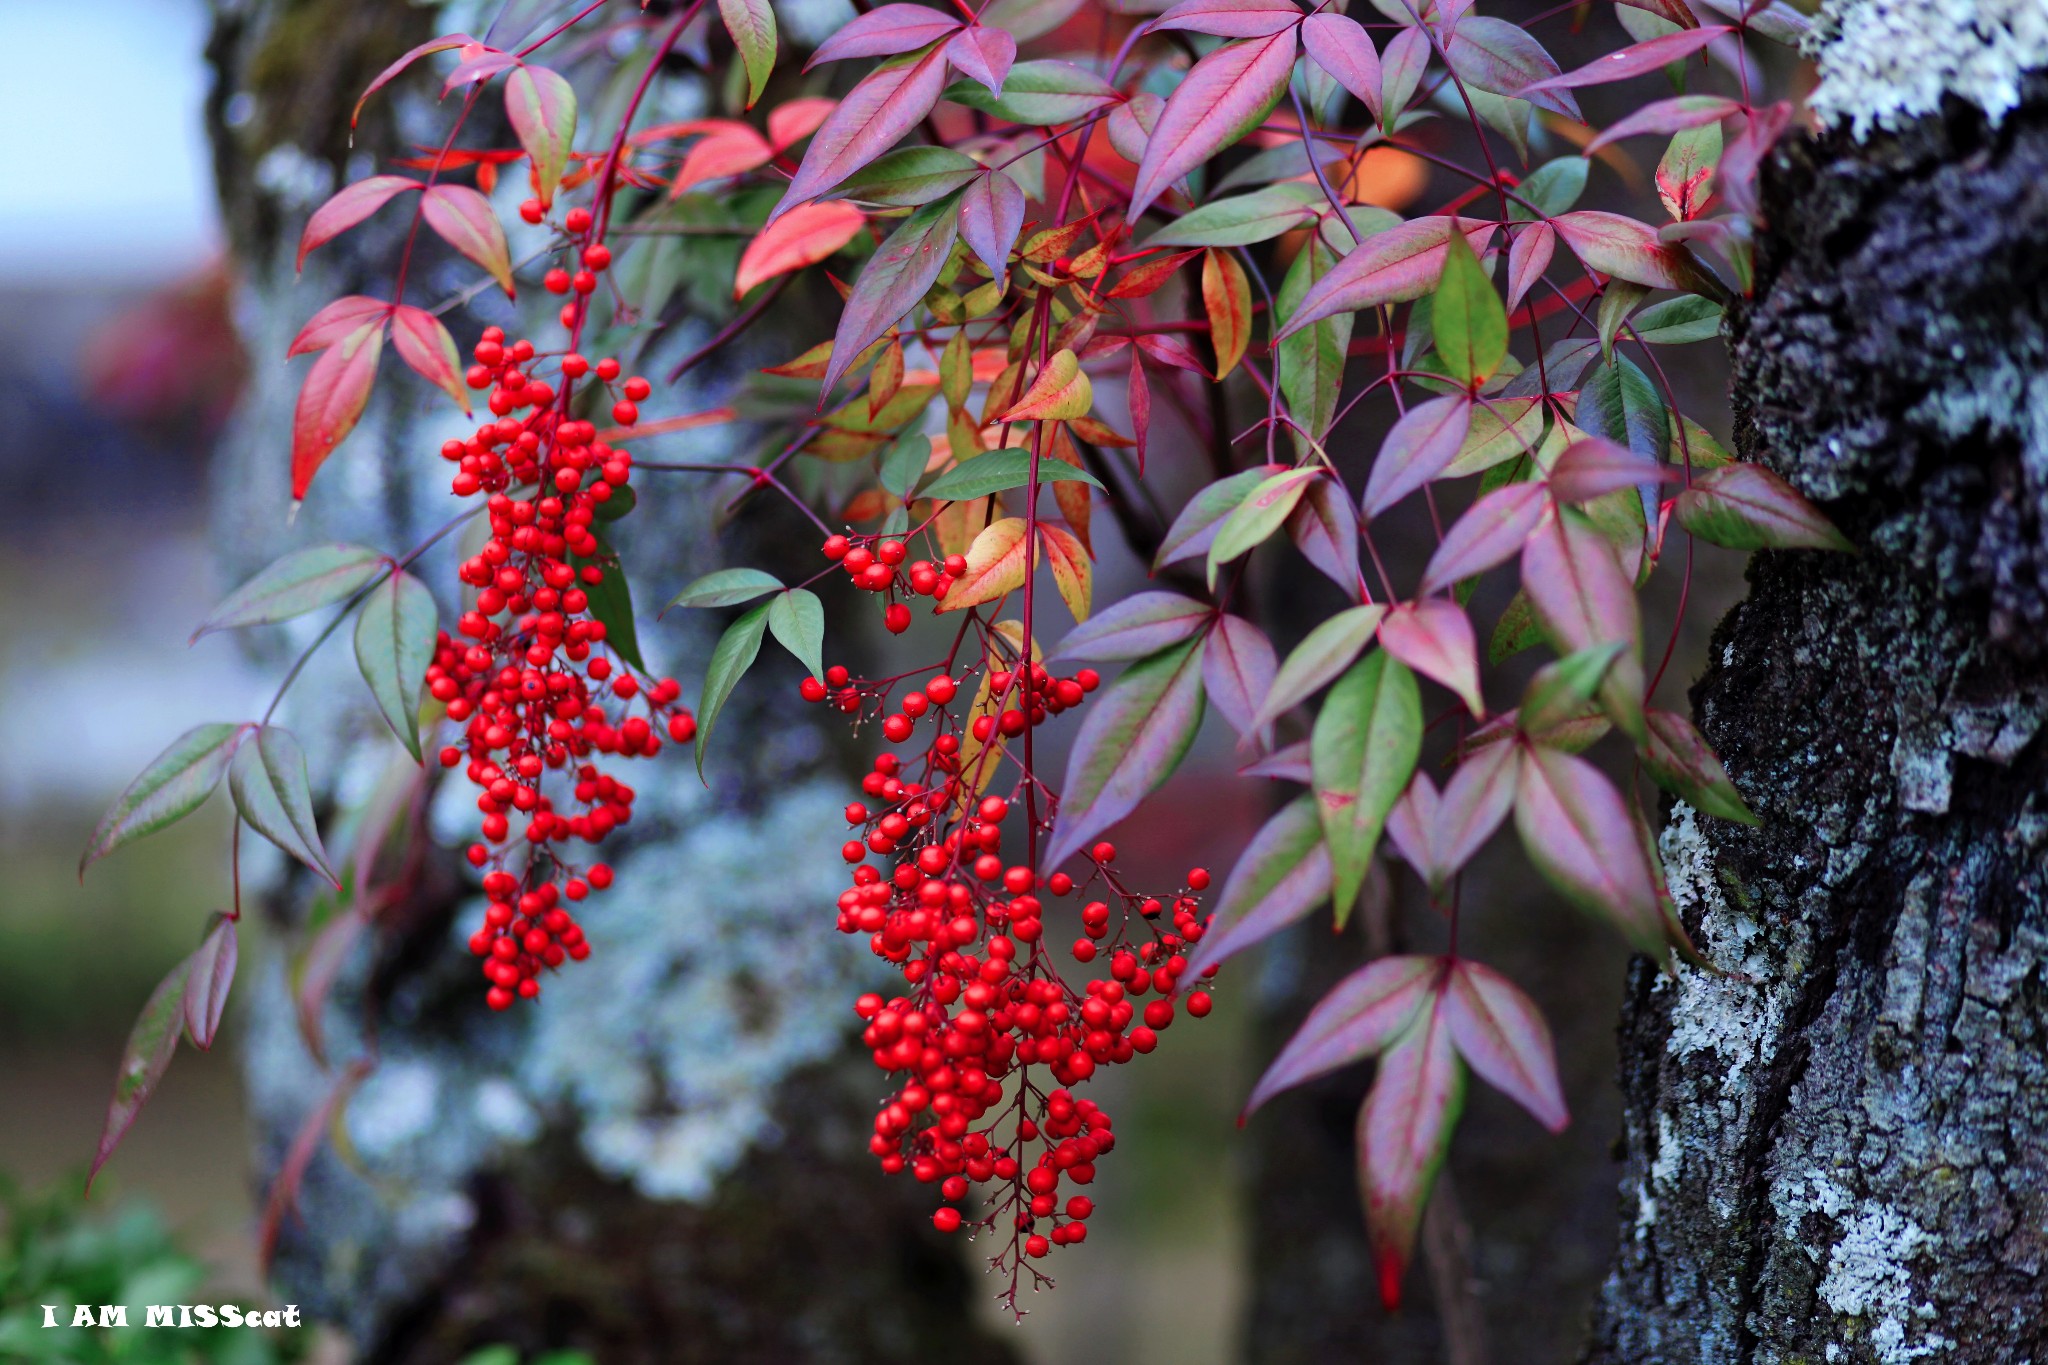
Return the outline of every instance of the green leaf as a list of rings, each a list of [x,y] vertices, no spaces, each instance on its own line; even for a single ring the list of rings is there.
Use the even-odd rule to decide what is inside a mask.
[[[1326,437],[1333,423],[1341,392],[1354,315],[1342,312],[1284,337],[1274,345],[1280,385],[1291,414],[1319,441]],[[1280,323],[1291,317],[1309,288],[1329,271],[1337,257],[1319,238],[1310,239],[1284,277],[1275,304]]]
[[[1018,447],[1009,447],[974,456],[948,470],[919,492],[919,496],[949,501],[962,501],[1030,484],[1031,451]],[[1065,481],[1080,482],[1101,489],[1100,482],[1085,471],[1046,456],[1039,461],[1038,479],[1041,484]]]
[[[1712,339],[1720,335],[1724,309],[1718,302],[1695,295],[1682,295],[1661,302],[1643,310],[1634,319],[1632,329],[1637,339],[1647,344],[1675,345]]]
[[[1206,710],[1201,675],[1202,639],[1198,637],[1141,660],[1090,702],[1069,760],[1058,815],[1046,857],[1046,867],[1056,867],[1129,813],[1173,772],[1192,744]]]
[[[1208,578],[1213,588],[1217,569],[1270,538],[1284,523],[1306,492],[1310,482],[1324,476],[1320,466],[1305,466],[1276,474],[1260,483],[1230,512],[1209,549]]]
[[[831,191],[831,197],[897,207],[914,207],[933,202],[961,188],[983,172],[985,168],[967,156],[949,148],[915,145],[890,151],[854,173]]]
[[[1331,855],[1335,909],[1340,928],[1347,920],[1362,887],[1388,814],[1409,782],[1419,757],[1423,727],[1419,689],[1411,670],[1377,648],[1342,677],[1325,700],[1311,733],[1312,785]]]
[[[1011,68],[999,97],[972,79],[957,81],[943,91],[941,98],[1018,124],[1040,126],[1071,122],[1119,99],[1118,93],[1098,76],[1072,63],[1054,60],[1020,61]]]
[[[704,608],[737,605],[783,589],[783,583],[775,576],[755,568],[735,567],[712,572],[697,579],[683,589],[670,603],[669,607]]]
[[[767,625],[774,637],[810,671],[809,675],[822,681],[825,675],[822,654],[825,620],[824,609],[818,597],[808,589],[796,588],[778,595],[768,603]]]
[[[1759,824],[1758,817],[1750,810],[1707,741],[1684,715],[1651,708],[1647,713],[1649,741],[1643,752],[1645,764],[1655,781],[1705,814],[1747,825]]]
[[[423,761],[418,726],[419,693],[436,650],[438,631],[438,608],[431,591],[409,573],[397,572],[374,589],[363,604],[354,635],[354,648],[360,671],[386,721],[416,761]]]
[[[1448,249],[1439,286],[1432,298],[1431,314],[1438,352],[1453,376],[1472,386],[1483,382],[1499,368],[1507,353],[1508,329],[1506,310],[1486,270],[1482,267],[1462,233],[1452,231],[1447,238]]]
[[[138,1017],[127,1040],[87,1186],[106,1163],[163,1076],[175,1052],[182,1025],[185,988],[193,963],[189,956],[178,963],[156,986]]]
[[[1147,237],[1140,247],[1228,247],[1261,243],[1301,225],[1316,215],[1312,206],[1323,199],[1317,185],[1289,183],[1202,204]]]
[[[1343,610],[1319,623],[1292,651],[1277,672],[1269,693],[1253,720],[1253,728],[1262,728],[1340,675],[1372,640],[1388,609],[1383,604],[1368,604]]]
[[[1576,719],[1597,692],[1614,662],[1627,650],[1626,642],[1617,640],[1598,644],[1567,654],[1539,670],[1524,689],[1517,715],[1518,728],[1532,736],[1539,736],[1561,724]]]
[[[1778,475],[1756,464],[1732,463],[1703,471],[1674,501],[1673,516],[1686,531],[1712,543],[1735,549],[1806,548],[1853,551],[1853,544],[1801,494]]]
[[[240,816],[256,831],[339,887],[339,880],[329,867],[314,816],[305,759],[299,744],[289,731],[277,725],[264,725],[236,751],[229,772],[229,787]]]
[[[242,727],[226,723],[210,723],[189,730],[155,758],[110,807],[91,834],[79,866],[81,879],[87,866],[126,843],[173,824],[203,804],[227,770]]]
[[[1671,439],[1668,415],[1655,385],[1634,362],[1625,356],[1616,356],[1611,363],[1596,363],[1589,368],[1582,383],[1573,423],[1587,434],[1605,438],[1654,460],[1662,459]]]
[[[765,633],[772,604],[762,604],[745,613],[724,632],[711,657],[697,710],[696,761],[700,778],[708,741],[717,717],[739,681],[757,657]]]
[[[1526,592],[1519,589],[1504,610],[1489,640],[1488,663],[1496,664],[1543,642],[1544,636]]]
[[[769,0],[717,0],[721,17],[741,56],[748,78],[747,108],[751,108],[759,99],[773,70],[777,46],[777,22]]]
[[[1206,552],[1212,545],[1229,515],[1267,478],[1281,472],[1282,466],[1264,465],[1237,473],[1204,486],[1190,500],[1173,522],[1155,555],[1152,567],[1155,572],[1166,565]]]
[[[931,441],[920,429],[912,428],[888,446],[880,456],[878,472],[880,486],[900,500],[907,500],[912,489],[927,467],[932,453]]]
[[[1626,322],[1637,305],[1651,292],[1649,287],[1616,277],[1609,280],[1601,295],[1596,317],[1596,328],[1601,344],[1603,357],[1611,362],[1613,358],[1613,343],[1615,335]]]
[[[1515,192],[1520,198],[1535,206],[1544,217],[1552,217],[1570,210],[1582,194],[1587,181],[1588,163],[1583,157],[1574,155],[1555,159],[1538,168],[1523,180]],[[1538,216],[1521,202],[1510,200],[1510,217],[1516,220],[1529,221]]]
[[[598,554],[588,559],[571,555],[571,564],[580,569],[594,563],[602,570],[602,581],[594,585],[578,581],[587,593],[589,614],[606,627],[605,643],[616,654],[642,672],[647,670],[637,642],[637,630],[629,584],[617,555],[606,539],[600,534],[595,536],[599,547]]]
[[[214,631],[280,622],[347,598],[378,575],[385,557],[366,547],[336,543],[311,547],[282,556],[224,599],[192,635],[194,640]]]

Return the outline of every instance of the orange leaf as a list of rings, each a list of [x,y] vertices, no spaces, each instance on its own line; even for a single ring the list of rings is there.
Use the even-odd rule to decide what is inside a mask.
[[[741,174],[767,164],[773,158],[774,150],[756,131],[744,124],[734,123],[702,139],[690,150],[671,184],[670,198],[677,197],[698,184]]]
[[[1068,420],[1086,415],[1092,404],[1092,385],[1072,350],[1063,349],[1054,353],[1038,373],[1019,401],[1002,414],[1004,421],[1045,420]]]
[[[425,191],[422,212],[427,225],[456,250],[487,270],[511,298],[515,294],[508,246],[502,226],[488,199],[474,189],[438,183]]]
[[[735,285],[735,298],[741,297],[765,281],[825,260],[852,240],[866,222],[864,212],[845,201],[825,201],[798,206],[776,220],[750,241],[740,260]]]
[[[1086,621],[1090,614],[1092,599],[1092,565],[1087,551],[1070,531],[1048,524],[1040,524],[1039,529],[1057,590],[1077,622]]]
[[[936,609],[941,613],[961,610],[999,599],[1024,584],[1027,574],[1027,555],[1026,524],[1023,518],[1011,517],[998,520],[980,532],[966,552],[967,573],[954,582]]]
[[[569,81],[548,68],[523,65],[514,69],[508,79],[505,94],[507,115],[522,146],[532,160],[536,193],[544,207],[549,205],[567,167],[577,123],[577,99]]]
[[[836,106],[839,101],[822,97],[806,97],[788,101],[771,112],[768,117],[769,138],[776,152],[780,153],[816,130]]]
[[[1202,271],[1202,292],[1216,358],[1215,378],[1220,381],[1236,367],[1248,346],[1252,329],[1250,285],[1242,267],[1230,252],[1211,248],[1206,251]]]
[[[358,421],[371,393],[382,345],[382,319],[364,325],[323,352],[310,371],[295,408],[293,428],[292,493],[294,502],[302,501],[318,468]]]

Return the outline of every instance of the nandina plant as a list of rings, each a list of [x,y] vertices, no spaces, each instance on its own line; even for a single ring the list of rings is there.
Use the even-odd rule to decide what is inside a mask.
[[[893,1078],[869,1143],[882,1168],[936,1187],[936,1227],[988,1236],[1011,1303],[1051,1248],[1086,1239],[1095,1164],[1115,1147],[1110,1115],[1078,1091],[1098,1069],[1150,1053],[1179,1016],[1204,1017],[1222,963],[1327,903],[1343,926],[1382,855],[1408,863],[1448,925],[1444,951],[1374,960],[1320,1000],[1246,1104],[1369,1057],[1379,1065],[1357,1127],[1361,1184],[1384,1298],[1393,1305],[1472,1071],[1555,1131],[1568,1122],[1547,1027],[1520,989],[1460,950],[1461,870],[1510,817],[1532,864],[1563,895],[1658,961],[1687,954],[1640,798],[1645,776],[1713,819],[1754,819],[1687,716],[1654,704],[1677,639],[1645,641],[1637,590],[1674,557],[1689,583],[1694,538],[1737,548],[1847,548],[1833,528],[1778,477],[1733,458],[1676,406],[1664,354],[1717,336],[1724,303],[1747,290],[1754,171],[1791,110],[1757,98],[1751,46],[1796,38],[1804,21],[1773,0],[1634,0],[1611,10],[1628,42],[1567,73],[1543,42],[1587,13],[1565,5],[1518,26],[1451,0],[1306,10],[1289,0],[1187,0],[1149,18],[1073,0],[867,7],[791,71],[768,0],[699,1],[661,16],[595,0],[509,49],[451,34],[407,53],[365,95],[440,52],[453,111],[442,147],[344,187],[305,223],[299,259],[378,212],[412,215],[388,296],[347,296],[313,312],[289,354],[314,353],[294,417],[292,495],[301,500],[368,404],[387,339],[406,368],[488,418],[437,452],[472,510],[406,552],[323,544],[291,553],[233,593],[201,632],[331,611],[317,648],[351,618],[363,679],[426,784],[456,770],[477,789],[478,837],[464,849],[486,906],[471,941],[488,1006],[509,1009],[604,940],[576,916],[613,879],[600,846],[633,812],[622,763],[690,742],[701,772],[719,714],[771,636],[803,665],[802,695],[881,741],[846,815],[848,887],[820,917],[900,972],[900,991],[851,1001],[876,1066]],[[732,409],[664,411],[662,388],[585,344],[644,336],[660,322],[607,283],[622,257],[659,242],[681,206],[709,212],[742,239],[724,325],[664,386],[757,325],[793,284],[837,290],[836,328],[767,374],[816,385],[745,464],[638,460],[636,441],[737,418]],[[783,498],[818,528],[816,571],[801,583],[735,565],[683,586],[670,606],[741,613],[726,627],[695,693],[644,668],[630,593],[604,530],[643,494],[650,473]],[[240,820],[350,896],[372,897],[385,842],[425,838],[394,797],[341,874],[324,851],[300,747],[268,714],[183,735],[119,799],[90,839],[86,863],[189,813],[226,777]],[[1208,869],[1171,888],[1133,884],[1105,838],[1175,771],[1212,708],[1239,738],[1243,781],[1303,788],[1262,827],[1207,906]],[[236,969],[236,900],[156,991],[135,1028],[94,1168],[106,1160],[184,1035],[209,1046]],[[422,225],[505,289],[559,297],[523,329],[450,332],[476,289],[428,308],[405,293]],[[889,634],[921,629],[916,665],[869,677],[826,662],[831,614],[813,585],[832,577],[867,598]],[[1329,579],[1334,605],[1282,660],[1258,619],[1250,566]],[[664,124],[641,116],[652,82],[674,53],[729,73],[725,115]],[[1595,164],[1639,137],[1665,140],[1643,217],[1576,207]],[[448,624],[411,565],[472,517],[487,533],[458,571],[465,610]],[[1374,156],[1455,176],[1454,196],[1406,217],[1369,200]],[[1092,574],[1102,507],[1160,586],[1101,603]],[[546,247],[515,264],[490,192],[515,169]],[[641,71],[614,124],[585,136],[575,93],[629,60]],[[284,1164],[270,1234],[324,1129],[370,1062],[348,1067]],[[1574,91],[1617,81],[1655,94],[1601,131],[1585,125]],[[1387,516],[1426,516],[1434,548],[1418,563],[1383,554],[1374,529]],[[1483,653],[1467,606],[1486,575],[1519,578]],[[471,113],[499,87],[517,147],[465,145]],[[1369,459],[1332,435],[1360,403],[1379,405],[1390,427]],[[1494,666],[1531,647],[1555,655],[1505,707]],[[1626,782],[1581,755],[1612,730],[1634,751]],[[1074,724],[1063,775],[1039,762],[1038,729]],[[336,950],[314,945],[309,991],[324,988]],[[1532,149],[1563,138],[1579,151],[1530,165]]]

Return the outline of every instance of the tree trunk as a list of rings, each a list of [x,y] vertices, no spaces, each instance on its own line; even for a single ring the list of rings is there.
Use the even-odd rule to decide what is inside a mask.
[[[2037,3],[1933,5],[1872,0],[1828,7],[1815,105],[1836,127],[1778,153],[1766,169],[1755,297],[1733,321],[1740,443],[1819,502],[1863,550],[1858,556],[1764,552],[1750,566],[1751,594],[1722,624],[1694,700],[1701,724],[1762,823],[1746,829],[1674,808],[1661,838],[1673,890],[1694,939],[1720,971],[1633,969],[1622,1031],[1627,1160],[1618,1256],[1597,1313],[1590,1362],[2028,1362],[2048,1353],[2048,1019],[2048,574],[2048,79],[2048,42]]]
[[[852,999],[871,982],[865,949],[829,931],[844,784],[835,739],[767,666],[723,714],[705,788],[681,745],[618,775],[641,790],[632,825],[604,846],[618,883],[587,912],[593,957],[550,978],[536,1004],[493,1017],[464,941],[482,906],[452,852],[477,816],[459,782],[425,798],[423,819],[439,839],[409,897],[364,926],[317,1015],[324,1022],[329,1068],[302,1044],[283,961],[251,968],[243,985],[256,1173],[264,1191],[351,1061],[376,1062],[342,1113],[345,1150],[323,1142],[283,1232],[276,1273],[288,1296],[349,1330],[367,1361],[444,1362],[488,1343],[585,1349],[608,1365],[623,1362],[1008,1362],[1012,1355],[975,1326],[959,1249],[932,1230],[922,1190],[878,1173],[864,1146],[877,1093],[872,1070],[849,1052]],[[436,106],[425,69],[377,96],[352,152],[347,127],[354,97],[386,63],[425,36],[426,12],[401,0],[263,0],[220,7],[209,55],[218,76],[210,111],[222,195],[241,278],[237,317],[256,361],[251,389],[216,461],[216,528],[231,583],[293,546],[342,539],[401,554],[458,511],[436,451],[457,426],[444,401],[389,360],[364,423],[321,472],[297,526],[287,530],[290,411],[306,362],[281,363],[289,338],[318,305],[347,292],[386,294],[407,223],[393,211],[317,251],[296,288],[292,260],[304,217],[339,183],[369,170],[364,154],[441,141],[454,105]],[[713,566],[719,537],[759,536],[756,552],[814,540],[753,511],[735,532],[701,485],[647,486],[617,541],[642,598],[645,652],[695,685],[717,629],[696,612],[654,626],[647,602]],[[280,715],[307,748],[324,825],[339,859],[379,786],[414,771],[374,713],[342,640],[318,653]],[[245,861],[296,952],[324,909],[314,886],[254,853]],[[412,302],[433,304],[477,273],[430,241],[412,270]],[[675,307],[642,368],[657,376],[711,332],[703,320]],[[711,406],[756,357],[737,347],[719,374],[661,397],[673,412]],[[462,345],[486,323],[518,324],[503,298],[487,293],[447,316]],[[682,71],[657,84],[654,107],[670,118],[702,112],[704,92]],[[453,537],[420,564],[452,621]],[[256,642],[280,671],[312,633],[295,627]],[[695,436],[692,458],[717,459],[735,435]],[[541,242],[512,220],[514,259]],[[493,141],[486,121],[465,142]]]

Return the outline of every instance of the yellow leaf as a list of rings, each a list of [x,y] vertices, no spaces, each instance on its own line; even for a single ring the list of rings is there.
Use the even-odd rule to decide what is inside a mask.
[[[1092,386],[1073,351],[1063,349],[1054,353],[1038,373],[1020,400],[1002,415],[1005,421],[1044,420],[1066,420],[1086,415],[1092,404]]]
[[[1087,551],[1070,531],[1048,524],[1042,524],[1039,528],[1057,589],[1077,622],[1087,621],[1092,601],[1092,567]]]
[[[965,501],[944,503],[937,514],[933,527],[942,555],[965,554],[986,519],[991,499],[984,497]]]
[[[1212,248],[1205,252],[1202,275],[1202,291],[1216,357],[1215,378],[1220,381],[1236,367],[1248,346],[1252,328],[1252,308],[1249,281],[1235,257],[1228,252]]]
[[[967,573],[955,581],[937,608],[940,613],[955,611],[997,600],[1023,585],[1027,575],[1026,523],[1023,518],[1011,517],[996,521],[980,532],[966,553]]]

